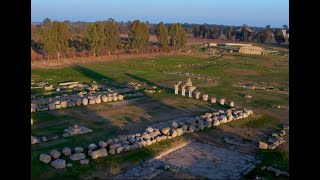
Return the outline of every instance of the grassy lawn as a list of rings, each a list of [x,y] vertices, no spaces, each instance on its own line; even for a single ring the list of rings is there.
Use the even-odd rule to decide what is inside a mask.
[[[234,86],[237,82],[252,81],[257,82],[262,81],[275,87],[289,88],[288,57],[269,55],[264,56],[248,55],[226,54],[219,58],[209,59],[187,56],[179,56],[137,59],[133,60],[120,60],[108,62],[103,62],[52,69],[32,69],[32,79],[36,81],[47,81],[51,84],[56,85],[60,82],[71,81],[90,83],[94,81],[107,84],[129,81],[137,82],[148,88],[156,86],[163,91],[161,93],[145,94],[146,99],[120,107],[113,106],[111,102],[97,105],[69,108],[56,111],[38,112],[32,114],[35,124],[32,128],[32,135],[38,136],[57,135],[61,136],[64,129],[75,124],[84,125],[94,131],[92,133],[66,138],[61,138],[40,144],[32,145],[32,179],[40,179],[44,177],[54,179],[64,179],[79,178],[80,174],[91,176],[98,170],[104,169],[112,174],[111,170],[127,163],[137,163],[154,155],[163,148],[169,147],[172,143],[180,140],[170,140],[159,143],[146,148],[132,151],[118,155],[113,155],[93,161],[89,157],[90,162],[89,166],[80,166],[79,162],[74,162],[72,168],[60,172],[55,170],[50,166],[39,161],[39,154],[54,149],[61,149],[66,146],[71,147],[81,146],[86,147],[91,143],[97,143],[101,140],[105,140],[120,134],[126,134],[140,132],[150,124],[181,115],[194,115],[199,114],[199,110],[220,109],[226,108],[217,105],[173,94],[173,84],[177,81],[186,81],[186,76],[167,74],[162,72],[186,72],[213,77],[217,79],[214,85],[203,79],[190,78],[194,85],[199,85],[196,90],[216,97],[218,101],[222,97],[235,102],[236,107],[242,107],[250,109],[261,114],[260,118],[250,121],[250,118],[234,122],[234,126],[241,126],[261,130],[278,127],[282,123],[288,123],[288,110],[273,109],[272,105],[288,106],[289,95],[249,89]],[[267,153],[259,152],[264,159],[270,158]],[[250,99],[244,98],[243,94],[249,94],[254,97]],[[42,93],[42,90],[36,90],[32,93]]]

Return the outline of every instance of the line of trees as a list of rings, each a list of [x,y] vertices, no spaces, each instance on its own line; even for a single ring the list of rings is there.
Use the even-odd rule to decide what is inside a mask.
[[[235,41],[254,42],[259,43],[272,42],[276,42],[281,43],[285,42],[285,38],[281,30],[282,29],[276,28],[278,29],[272,29],[270,25],[268,25],[264,28],[250,27],[248,25],[244,24],[243,26],[239,27],[234,26],[230,26],[212,25],[204,24],[202,25],[193,25],[192,32],[193,36],[196,37],[210,39],[231,40]],[[283,25],[283,29],[285,29],[289,34],[289,29],[287,25]]]
[[[186,44],[186,33],[184,28],[179,24],[173,24],[168,27],[162,22],[158,24],[154,30],[158,39],[158,43],[153,44],[149,42],[150,26],[148,22],[141,22],[138,20],[131,22],[127,29],[122,27],[123,23],[116,22],[112,19],[93,23],[79,23],[81,22],[72,23],[69,21],[60,22],[51,20],[47,18],[39,25],[32,25],[31,28],[32,35],[31,40],[31,56],[32,60],[39,59],[54,59],[67,58],[79,56],[92,56],[94,57],[108,54],[111,55],[117,51],[126,52],[134,52],[136,53],[150,51],[163,51],[167,52],[171,49],[176,49],[184,47]],[[120,36],[123,31],[127,32],[128,37]]]
[[[52,21],[46,17],[40,25],[31,24],[31,31],[32,35],[31,42],[31,51],[32,59],[57,59],[64,58],[96,56],[116,54],[148,52],[156,52],[160,51],[167,52],[173,49],[183,48],[187,42],[187,34],[193,35],[194,37],[199,38],[210,39],[215,39],[237,41],[263,43],[273,42],[284,43],[286,40],[281,30],[284,29],[289,33],[288,25],[284,25],[282,29],[273,28],[269,25],[265,27],[250,27],[245,24],[242,26],[232,26],[205,24],[192,24],[166,23],[152,24],[148,22],[140,22],[139,20],[124,22],[117,22],[111,18],[105,21],[98,21],[94,23],[80,22],[71,22],[67,20],[62,22]],[[156,35],[158,42],[152,44],[149,40],[149,35]]]

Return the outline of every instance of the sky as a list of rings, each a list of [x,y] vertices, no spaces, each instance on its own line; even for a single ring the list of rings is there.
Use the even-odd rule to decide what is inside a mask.
[[[245,24],[252,26],[264,27],[271,24],[271,27],[281,27],[285,24],[289,25],[289,0],[31,0],[31,16],[32,22],[40,22],[47,17],[53,20],[63,21],[63,20],[92,22],[106,20],[111,17],[117,21],[132,21],[138,19],[142,21],[148,21],[152,23],[157,23],[162,21],[166,23],[172,23],[176,22],[183,23],[200,23],[227,25],[233,25],[237,26]]]

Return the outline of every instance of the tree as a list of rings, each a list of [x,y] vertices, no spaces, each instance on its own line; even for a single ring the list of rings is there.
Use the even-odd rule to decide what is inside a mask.
[[[194,36],[195,38],[196,36],[196,38],[201,36],[200,32],[200,28],[199,25],[194,25],[192,31],[192,32]]]
[[[281,29],[276,29],[275,34],[274,32],[274,37],[276,41],[278,44],[283,43],[285,42],[285,38]]]
[[[131,48],[137,49],[136,50],[136,52],[139,53],[139,50],[145,49],[148,46],[149,42],[149,28],[147,24],[139,21],[140,20],[136,20],[132,22],[130,26],[130,31],[128,35]]]
[[[104,30],[104,45],[107,50],[109,55],[115,50],[119,41],[119,28],[117,23],[113,21],[109,21],[105,23]]]
[[[230,40],[231,40],[235,33],[235,29],[233,27],[229,27],[227,28],[226,28],[224,33],[229,41]]]
[[[289,29],[288,25],[283,25],[283,29],[288,30]]]
[[[53,41],[55,48],[54,48],[57,54],[57,58],[60,59],[60,55],[62,52],[65,58],[65,54],[68,50],[68,42],[69,34],[68,27],[67,23],[63,22],[60,22],[54,21],[52,24],[51,30]]]
[[[43,25],[43,26],[47,27],[52,25],[52,23],[51,19],[47,18],[45,18],[42,23]]]
[[[39,41],[42,44],[43,48],[43,49],[47,55],[47,60],[49,60],[52,55],[56,52],[56,48],[54,42],[54,38],[51,27],[43,27],[41,30],[40,35],[41,33]]]
[[[264,28],[256,34],[255,39],[256,42],[263,43],[267,41],[268,35],[268,30],[265,28]]]
[[[169,31],[169,35],[171,36],[170,40],[170,44],[175,48],[183,47],[186,43],[186,33],[184,29],[181,25],[182,24],[176,23],[174,23],[170,26]]]
[[[157,27],[157,38],[160,44],[162,50],[168,50],[168,38],[169,36],[168,29],[164,24],[163,22],[160,22]]]
[[[95,57],[100,54],[103,48],[104,44],[104,29],[101,23],[95,23],[93,24],[89,24],[87,33],[86,37],[89,49],[90,49],[91,54]]]

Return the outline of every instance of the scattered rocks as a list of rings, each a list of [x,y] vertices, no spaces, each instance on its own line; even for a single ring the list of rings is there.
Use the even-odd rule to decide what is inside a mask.
[[[108,155],[107,149],[105,148],[101,148],[98,150],[92,151],[91,155],[92,159],[96,159],[100,157],[104,157]],[[109,152],[110,154],[114,154],[110,152],[112,150],[111,148]]]
[[[84,153],[74,153],[76,154],[72,154],[70,157],[71,160],[76,161],[83,159],[87,158],[86,157]]]
[[[178,123],[174,122],[173,122],[171,126],[172,126],[173,129],[176,129],[178,127]]]
[[[50,154],[54,159],[58,159],[60,157],[61,153],[57,150],[52,150],[50,153]]]
[[[57,159],[53,161],[52,160],[51,165],[56,169],[62,169],[66,168],[66,161],[62,159]]]
[[[101,140],[98,144],[98,145],[100,148],[104,148],[107,147],[108,144],[106,142],[102,141]],[[94,150],[93,148],[92,150]]]
[[[89,145],[88,148],[92,150],[96,150],[97,149],[97,145],[93,143]]]
[[[37,138],[33,136],[31,136],[31,144],[41,143],[41,141]]]
[[[268,139],[268,143],[270,143],[267,147],[267,149],[275,149],[275,148],[283,143],[285,143],[285,141],[284,141],[282,136],[285,136],[286,134],[285,129],[289,130],[289,126],[287,125],[283,125],[283,130],[282,130],[278,133],[272,133],[272,137]],[[259,146],[260,150],[261,148],[260,149],[261,141]],[[265,142],[264,144],[266,144]]]
[[[76,153],[81,153],[85,150],[81,147],[75,147],[74,149]]]
[[[40,161],[45,163],[48,164],[51,160],[51,156],[47,154],[43,153],[42,153],[39,158],[40,158]]]
[[[266,143],[260,142],[259,144],[259,148],[262,149],[268,149],[268,144]]]
[[[62,153],[67,156],[71,155],[71,149],[69,147],[65,147],[64,149],[63,147]]]

